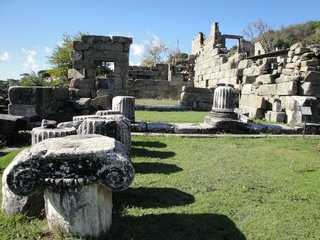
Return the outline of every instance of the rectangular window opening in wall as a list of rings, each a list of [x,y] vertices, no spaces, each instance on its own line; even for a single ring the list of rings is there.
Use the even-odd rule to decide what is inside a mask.
[[[114,62],[104,61],[97,61],[96,64],[96,77],[114,78],[114,70],[115,66]]]
[[[207,88],[209,85],[209,80],[205,80],[205,87]]]
[[[228,50],[230,54],[234,54],[238,52],[239,50],[239,41],[235,39],[228,39],[227,37],[226,42],[226,47]]]

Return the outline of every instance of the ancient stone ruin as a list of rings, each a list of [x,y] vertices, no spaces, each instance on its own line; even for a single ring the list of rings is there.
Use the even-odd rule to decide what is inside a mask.
[[[9,91],[9,114],[22,116],[44,118],[57,111],[81,115],[87,115],[100,110],[107,110],[112,109],[112,100],[118,96],[125,96],[139,98],[169,98],[179,100],[180,106],[187,109],[211,111],[214,97],[214,89],[217,84],[230,84],[234,86],[235,94],[235,111],[249,121],[253,119],[264,119],[274,122],[282,122],[301,127],[303,120],[300,107],[307,107],[311,109],[312,115],[306,117],[308,124],[319,124],[319,89],[320,67],[319,58],[320,46],[303,46],[299,43],[292,46],[288,49],[257,55],[261,52],[258,47],[245,40],[240,36],[220,33],[219,23],[213,23],[208,38],[201,32],[195,36],[192,42],[192,52],[187,59],[174,59],[172,63],[166,64],[159,64],[153,67],[129,66],[129,52],[132,39],[124,37],[112,37],[89,35],[83,36],[81,40],[74,42],[74,51],[71,55],[73,62],[73,68],[69,70],[69,76],[71,80],[69,88],[70,95],[66,94],[65,90],[46,88],[34,88],[12,87]],[[231,55],[226,46],[226,39],[234,39],[238,45],[236,54]],[[113,71],[102,76],[97,74],[97,67],[112,63]],[[134,113],[129,118],[134,122]]]
[[[240,114],[244,114],[251,118],[265,119],[276,122],[284,122],[295,125],[302,125],[301,105],[311,107],[312,115],[307,117],[307,121],[311,123],[319,123],[319,100],[318,87],[320,84],[320,46],[313,46],[305,47],[299,43],[292,46],[288,49],[274,52],[262,55],[253,55],[252,46],[239,37],[238,53],[231,56],[225,50],[225,45],[224,35],[220,33],[217,23],[213,23],[210,35],[206,40],[204,35],[200,33],[193,41],[192,55],[197,55],[194,70],[194,87],[186,87],[182,89],[181,102],[184,105],[191,106],[195,109],[210,109],[213,93],[210,89],[217,84],[221,83],[234,85],[239,99],[236,98],[236,104]]]
[[[122,95],[126,93],[126,81],[128,76],[129,58],[129,54],[130,46],[132,42],[132,38],[113,36],[114,37],[96,36],[89,35],[87,36],[82,36],[81,41],[75,41],[73,45],[74,50],[71,55],[73,63],[73,68],[68,71],[69,78],[72,78],[69,89],[72,96],[80,98],[81,97],[89,97],[93,98],[106,95]],[[113,63],[114,68],[113,73],[104,77],[98,76],[96,70],[98,65],[104,64],[105,63]]]
[[[15,214],[19,213],[11,210],[9,205],[12,200],[18,202],[15,196],[20,196],[29,201],[33,201],[33,205],[41,206],[42,192],[44,197],[46,217],[51,230],[60,235],[68,235],[82,237],[101,237],[109,231],[112,221],[112,191],[122,191],[129,187],[134,178],[134,172],[126,146],[112,138],[106,136],[91,134],[85,135],[74,135],[65,137],[46,139],[36,144],[31,148],[20,153],[15,158],[5,170],[3,174],[3,211],[8,214]],[[32,199],[27,197],[32,195]]]

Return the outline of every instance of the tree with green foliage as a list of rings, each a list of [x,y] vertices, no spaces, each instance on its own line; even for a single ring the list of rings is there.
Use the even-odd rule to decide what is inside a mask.
[[[249,38],[253,43],[260,42],[266,51],[269,52],[275,50],[276,48],[281,49],[285,49],[296,43],[300,42],[305,46],[317,44],[320,44],[320,21],[309,21],[305,23],[299,24],[290,25],[286,27],[282,26],[280,30],[275,30],[269,27],[267,23],[261,20],[256,21],[248,24],[243,30],[243,35]]]
[[[65,81],[68,80],[63,77],[53,79],[47,71],[48,70],[43,70],[36,73],[33,71],[32,71],[29,73],[27,73],[21,74],[22,78],[17,83],[17,85],[22,86],[61,86],[65,85]]]
[[[63,40],[61,44],[62,45],[56,45],[51,56],[48,59],[48,63],[52,65],[53,67],[52,69],[48,70],[48,74],[49,73],[51,77],[56,78],[63,76],[67,77],[68,69],[72,68],[72,61],[70,57],[70,53],[73,49],[73,42],[81,40],[81,37],[86,34],[79,32],[74,35],[73,36],[66,33],[63,36]]]
[[[186,53],[182,53],[178,47],[174,49],[167,49],[167,58],[168,58],[167,62],[170,63],[174,61],[174,59],[187,59],[189,55]]]

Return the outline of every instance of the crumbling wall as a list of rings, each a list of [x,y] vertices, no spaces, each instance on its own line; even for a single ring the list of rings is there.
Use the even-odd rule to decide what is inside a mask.
[[[307,122],[312,123],[320,123],[319,111],[320,87],[320,46],[303,47],[300,43],[294,45],[287,49],[265,54],[260,51],[258,55],[250,56],[254,50],[253,45],[248,45],[246,41],[242,41],[242,45],[243,51],[230,56],[225,50],[223,37],[228,35],[224,35],[219,32],[218,24],[214,23],[212,26],[210,35],[207,39],[201,32],[194,38],[192,48],[193,54],[198,55],[195,62],[194,73],[194,88],[184,88],[181,97],[181,103],[190,106],[209,109],[215,85],[219,83],[233,84],[237,90],[238,94],[237,108],[239,108],[239,112],[246,115],[251,118],[265,119],[276,122],[284,122],[300,126],[303,122],[303,117],[301,113],[301,107],[306,106],[310,107],[312,112],[312,116],[307,116]]]
[[[156,66],[149,66],[151,67],[145,66],[130,66],[128,72],[129,78],[134,80],[137,79],[146,79],[155,80],[153,79],[162,80],[168,80],[168,64],[156,64]]]
[[[212,23],[211,30],[209,37],[207,39],[201,32],[193,39],[192,46],[192,54],[197,55],[194,70],[194,86],[201,88],[212,87],[219,83],[226,83],[236,85],[241,81],[242,73],[241,67],[238,67],[237,63],[253,53],[253,45],[246,41],[240,36],[225,34],[221,34],[218,23]],[[238,39],[238,49],[237,54],[231,57],[230,56],[225,45],[226,41],[226,38]]]
[[[80,41],[74,41],[73,43],[74,51],[70,54],[73,62],[73,69],[69,69],[68,75],[71,80],[69,88],[71,96],[76,98],[87,97],[95,98],[97,95],[97,90],[101,89],[98,85],[109,86],[111,87],[104,90],[103,94],[116,96],[119,95],[125,95],[127,87],[126,82],[128,76],[129,60],[129,54],[130,46],[132,42],[132,38],[116,36],[110,37],[105,36],[83,35]],[[100,82],[103,80],[96,82],[96,67],[99,62],[114,62],[113,84],[105,85]]]
[[[129,79],[127,83],[128,95],[133,96],[137,98],[151,98],[155,99],[168,98],[179,100],[182,88],[185,86],[189,87],[193,87],[193,76],[194,56],[190,56],[189,58],[185,59],[174,59],[174,62],[167,64],[158,64],[155,66],[150,67],[142,66],[129,66]]]
[[[312,115],[307,117],[307,121],[311,123],[319,123],[320,119],[319,113],[320,65],[320,47],[313,46],[309,47],[304,47],[299,43],[290,47],[289,51],[281,51],[278,57],[272,57],[267,54],[263,58],[254,59],[256,58],[245,60],[251,62],[250,66],[243,70],[243,80],[241,86],[241,96],[239,106],[242,112],[247,114],[253,118],[264,118],[271,121],[282,122],[286,122],[295,125],[301,125],[303,122],[303,117],[301,113],[301,106],[311,107]]]

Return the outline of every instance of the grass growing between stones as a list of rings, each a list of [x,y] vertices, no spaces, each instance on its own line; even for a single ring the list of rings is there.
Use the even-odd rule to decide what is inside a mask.
[[[114,194],[115,207],[119,212],[115,215],[112,236],[121,239],[317,239],[320,235],[320,192],[318,183],[320,178],[319,138],[281,138],[251,139],[232,138],[214,139],[200,139],[148,137],[133,137],[132,160],[137,173],[136,178],[131,188],[125,191]]]
[[[261,239],[320,239],[320,192],[318,183],[320,178],[320,137],[246,139],[233,137],[204,139],[168,137],[134,136],[132,140],[132,159],[136,172],[135,181],[128,190],[114,193],[114,209],[113,224],[110,234],[110,239],[136,239],[140,240],[155,239]],[[0,239],[54,239],[46,224],[46,220],[22,216],[8,217],[0,213]],[[0,157],[0,165],[1,173],[17,152]]]

